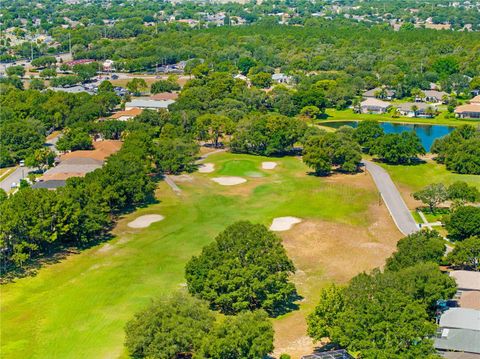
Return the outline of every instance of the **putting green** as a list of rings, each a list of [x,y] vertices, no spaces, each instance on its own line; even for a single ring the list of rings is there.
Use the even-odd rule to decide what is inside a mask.
[[[294,216],[307,220],[311,218],[365,226],[365,214],[370,204],[376,201],[376,192],[351,186],[346,182],[341,184],[307,175],[308,170],[297,157],[275,158],[279,165],[274,172],[261,170],[261,163],[270,158],[220,153],[211,156],[207,161],[215,164],[215,171],[207,174],[194,173],[191,181],[177,183],[183,192],[179,197],[164,183],[160,183],[158,191],[159,203],[137,211],[122,218],[114,231],[115,239],[40,269],[36,276],[19,279],[2,287],[1,310],[2,358],[113,358],[126,357],[123,345],[125,324],[135,312],[149,303],[153,298],[164,295],[184,286],[184,264],[229,224],[239,220],[249,220],[269,226],[274,217]],[[209,178],[221,175],[248,176],[247,172],[259,172],[263,177],[249,179],[247,183],[231,187],[218,186]],[[126,225],[139,216],[160,213],[166,217],[163,221],[153,223],[146,229],[132,229]]]

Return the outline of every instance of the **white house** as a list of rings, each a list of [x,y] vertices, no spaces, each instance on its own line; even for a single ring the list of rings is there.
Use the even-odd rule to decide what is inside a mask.
[[[273,82],[284,84],[288,84],[291,83],[292,79],[292,77],[284,74],[285,73],[275,73],[277,74],[273,74],[272,77]]]
[[[147,109],[157,110],[160,109],[168,109],[168,106],[176,102],[175,100],[162,100],[140,99],[134,99],[131,101],[126,103],[125,106],[125,110],[130,110],[134,108]]]
[[[366,100],[362,101],[360,105],[361,111],[363,113],[368,113],[379,114],[387,112],[391,105],[389,102],[384,101],[374,98],[367,98]]]

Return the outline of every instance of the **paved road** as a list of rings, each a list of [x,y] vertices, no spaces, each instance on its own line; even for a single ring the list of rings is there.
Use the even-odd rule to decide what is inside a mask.
[[[33,171],[34,169],[33,168],[23,167],[18,167],[0,182],[0,188],[1,188],[7,192],[9,192],[11,188],[11,185],[14,181],[17,185],[18,184],[22,178],[26,177],[29,171]]]
[[[371,175],[396,225],[401,232],[406,235],[413,233],[419,230],[418,226],[412,216],[398,190],[387,172],[381,167],[367,160],[363,160],[362,162]]]

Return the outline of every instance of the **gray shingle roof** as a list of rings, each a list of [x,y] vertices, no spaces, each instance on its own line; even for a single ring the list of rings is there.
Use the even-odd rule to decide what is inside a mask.
[[[435,338],[434,345],[436,349],[445,350],[463,351],[467,352],[476,353],[480,353],[480,331],[476,330],[454,329],[442,329],[442,337],[438,338]]]

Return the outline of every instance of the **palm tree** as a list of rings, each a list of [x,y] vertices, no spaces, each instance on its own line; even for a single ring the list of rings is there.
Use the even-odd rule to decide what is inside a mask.
[[[418,106],[416,105],[412,105],[411,108],[412,112],[413,110],[414,116],[415,117],[417,117]]]

